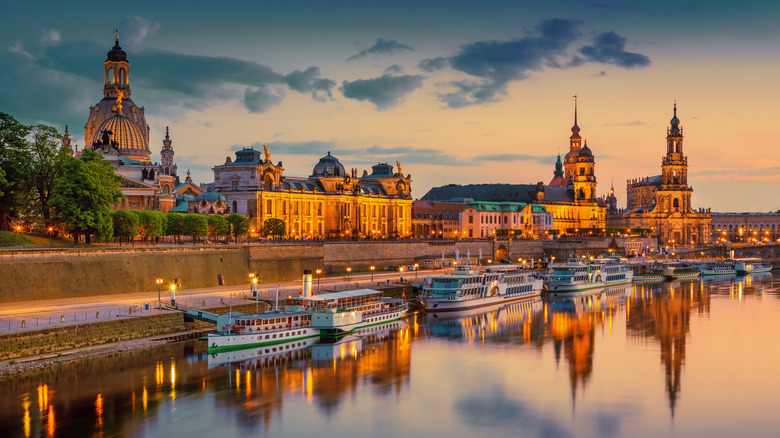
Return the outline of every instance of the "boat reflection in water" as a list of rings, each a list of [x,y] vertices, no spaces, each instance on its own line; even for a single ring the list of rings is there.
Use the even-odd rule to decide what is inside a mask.
[[[481,342],[504,342],[515,341],[522,336],[522,342],[528,342],[533,337],[541,336],[543,332],[541,316],[544,305],[541,299],[537,298],[529,301],[524,301],[511,304],[498,304],[477,309],[439,313],[429,313],[424,315],[424,323],[427,335],[462,341],[467,340]]]

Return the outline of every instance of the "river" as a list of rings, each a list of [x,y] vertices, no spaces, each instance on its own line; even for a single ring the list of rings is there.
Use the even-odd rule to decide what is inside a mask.
[[[780,424],[775,402],[780,392],[780,282],[770,274],[680,282],[647,284],[608,289],[571,299],[539,300],[457,315],[411,314],[406,320],[372,328],[334,343],[312,342],[208,355],[201,341],[170,344],[145,351],[108,355],[68,362],[0,382],[0,437],[193,437],[197,436],[308,437],[692,437],[777,436]]]

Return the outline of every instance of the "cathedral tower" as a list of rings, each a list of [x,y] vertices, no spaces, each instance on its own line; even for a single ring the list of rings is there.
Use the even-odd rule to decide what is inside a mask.
[[[565,177],[567,181],[572,181],[577,172],[576,165],[577,158],[581,149],[582,139],[580,135],[580,129],[577,123],[577,95],[574,96],[575,101],[574,116],[574,124],[571,129],[572,134],[570,137],[570,151],[566,154],[564,159]]]
[[[662,172],[660,178],[660,186],[656,192],[656,204],[660,206],[661,211],[667,213],[686,213],[692,210],[690,204],[692,189],[687,184],[687,158],[683,154],[683,132],[676,111],[676,102],[673,117],[670,122],[670,127],[667,131],[667,151],[662,160]]]

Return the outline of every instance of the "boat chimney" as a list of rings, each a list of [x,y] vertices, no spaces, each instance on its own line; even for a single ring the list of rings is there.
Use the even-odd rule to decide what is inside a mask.
[[[303,298],[309,299],[312,298],[312,274],[310,269],[305,269],[303,277],[303,292],[302,294]]]

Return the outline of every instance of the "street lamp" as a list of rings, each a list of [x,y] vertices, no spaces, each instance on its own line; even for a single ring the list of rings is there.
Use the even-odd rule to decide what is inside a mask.
[[[351,267],[347,267],[346,269],[347,273],[347,277],[349,280],[351,272],[352,268]]]
[[[400,266],[399,269],[400,277],[400,281],[403,281],[403,273],[405,269],[405,267],[404,266]]]
[[[371,282],[373,282],[373,276],[375,268],[374,264],[373,266],[372,264],[369,269],[370,269],[371,273]]]
[[[161,301],[161,284],[162,284],[164,280],[162,278],[158,278],[157,277],[156,282],[158,289],[158,308]]]
[[[50,239],[50,248],[52,247],[52,243],[53,227],[49,226],[48,228],[48,232]]]
[[[317,289],[318,293],[320,289],[320,276],[322,272],[322,270],[320,269],[316,269],[317,279]]]
[[[415,270],[415,278],[418,278],[419,264],[417,263],[414,264]]]
[[[171,304],[174,305],[175,305],[175,295],[176,287],[175,283],[170,285],[171,299]]]

